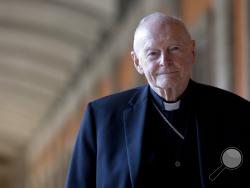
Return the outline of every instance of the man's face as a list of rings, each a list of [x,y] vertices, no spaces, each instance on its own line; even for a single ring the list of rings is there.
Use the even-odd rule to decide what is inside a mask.
[[[175,88],[186,86],[186,84],[190,78],[191,74],[191,68],[194,61],[194,43],[184,31],[183,28],[176,24],[172,23],[166,24],[149,24],[145,26],[137,32],[137,36],[135,38],[135,51],[131,53],[137,70],[140,74],[144,74],[150,86],[154,88],[166,89]]]

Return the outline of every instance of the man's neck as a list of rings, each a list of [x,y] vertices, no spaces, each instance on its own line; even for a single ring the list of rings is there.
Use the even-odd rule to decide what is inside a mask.
[[[184,92],[187,87],[188,83],[188,81],[186,84],[181,87],[166,88],[165,90],[165,88],[151,87],[157,94],[163,98],[168,102],[173,102],[177,101]]]

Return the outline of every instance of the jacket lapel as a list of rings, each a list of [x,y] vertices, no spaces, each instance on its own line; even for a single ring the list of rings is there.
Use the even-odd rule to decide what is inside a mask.
[[[141,153],[143,137],[144,124],[148,98],[148,90],[149,86],[145,86],[147,87],[144,87],[135,94],[132,98],[129,103],[129,107],[125,110],[123,115],[124,119],[124,129],[126,144],[127,153],[130,175],[130,176],[132,183],[132,187],[136,187],[138,178],[138,174],[140,165]]]

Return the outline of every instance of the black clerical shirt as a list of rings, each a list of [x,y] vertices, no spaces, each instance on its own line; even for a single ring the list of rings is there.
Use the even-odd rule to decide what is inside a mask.
[[[189,88],[187,88],[183,95],[180,98],[180,106],[178,109],[170,111],[165,110],[163,102],[167,102],[150,88],[150,97],[146,117],[142,151],[142,159],[139,180],[141,187],[145,188],[150,187],[201,187],[200,185],[199,170],[197,152],[197,141],[195,131],[195,127],[194,114],[191,107],[190,94]],[[184,137],[184,139],[180,138],[164,120],[159,113],[153,104],[154,103],[171,123]]]

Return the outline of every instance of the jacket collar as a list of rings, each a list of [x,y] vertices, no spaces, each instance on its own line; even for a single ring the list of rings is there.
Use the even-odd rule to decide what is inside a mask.
[[[124,127],[126,146],[128,160],[131,182],[132,180],[132,187],[136,187],[138,183],[138,174],[140,166],[141,153],[143,136],[144,124],[146,112],[147,107],[148,99],[149,86],[147,84],[145,87],[139,88],[135,95],[133,96],[129,102],[129,108],[126,109],[123,114]]]

